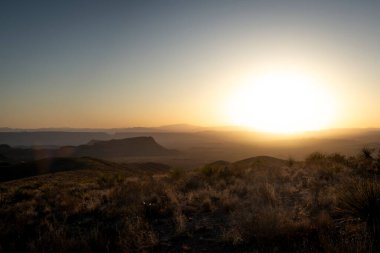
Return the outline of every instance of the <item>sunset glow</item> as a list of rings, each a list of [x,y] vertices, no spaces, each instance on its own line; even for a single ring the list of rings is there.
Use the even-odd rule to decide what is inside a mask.
[[[273,72],[252,80],[238,88],[231,98],[229,105],[228,112],[232,122],[237,125],[250,127],[254,129],[268,132],[287,133],[292,133],[310,130],[317,130],[329,126],[334,115],[335,111],[332,96],[324,89],[322,85],[312,78],[299,73]]]
[[[153,127],[171,124],[189,124],[209,127],[236,125],[262,131],[286,133],[300,132],[311,129],[380,127],[379,106],[380,33],[379,24],[380,3],[371,1],[364,4],[360,1],[236,1],[164,1],[145,3],[140,1],[96,2],[72,1],[57,4],[50,1],[17,3],[9,1],[0,7],[2,39],[0,43],[0,127],[21,128],[119,128],[141,126]]]

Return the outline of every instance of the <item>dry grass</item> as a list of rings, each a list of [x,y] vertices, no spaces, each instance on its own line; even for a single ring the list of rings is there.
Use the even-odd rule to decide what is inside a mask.
[[[257,162],[247,167],[221,163],[219,167],[214,165],[187,171],[175,169],[162,176],[142,175],[134,176],[119,173],[87,173],[79,171],[0,184],[0,252],[147,252],[291,252],[376,252],[377,246],[374,239],[378,234],[378,218],[379,183],[375,180],[372,168],[369,173],[356,173],[362,158],[347,158],[338,154],[326,154],[314,153],[303,162],[287,161],[277,167],[268,168]],[[361,183],[355,183],[359,178]]]

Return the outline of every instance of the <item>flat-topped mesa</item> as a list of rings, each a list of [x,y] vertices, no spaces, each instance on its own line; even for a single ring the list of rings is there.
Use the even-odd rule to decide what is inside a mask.
[[[167,149],[160,145],[152,137],[146,136],[141,137],[137,137],[121,139],[115,139],[107,141],[92,141],[88,144],[75,147],[64,147],[60,149],[65,155],[63,156],[81,156],[104,157],[110,157],[133,156],[156,156],[173,155],[177,153],[177,151]]]

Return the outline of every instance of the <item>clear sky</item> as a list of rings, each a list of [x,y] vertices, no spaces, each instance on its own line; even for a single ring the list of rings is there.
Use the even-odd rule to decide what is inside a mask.
[[[334,103],[333,121],[325,127],[380,127],[380,28],[380,1],[304,1],[279,0],[245,1],[220,0],[192,1],[177,0],[167,1],[98,1],[94,0],[34,1],[3,0],[0,4],[0,126],[25,128],[38,127],[111,127],[152,126],[179,123],[186,123],[198,125],[229,125],[233,123],[228,101],[250,80],[255,80],[265,73],[296,72],[306,76],[322,87]],[[242,108],[235,108],[232,114],[249,117],[238,112]],[[268,102],[279,97],[272,97],[266,93]],[[282,107],[274,101],[276,107]],[[277,110],[272,108],[268,113]],[[245,106],[261,106],[255,104]]]

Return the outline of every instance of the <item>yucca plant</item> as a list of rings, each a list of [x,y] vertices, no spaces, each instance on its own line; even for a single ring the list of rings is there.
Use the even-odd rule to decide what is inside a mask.
[[[368,231],[372,238],[374,243],[374,249],[380,250],[380,183],[373,180],[360,180],[351,183],[342,188],[340,194],[338,207],[338,211],[345,217],[357,218],[366,223]]]
[[[361,153],[360,154],[362,158],[368,160],[372,160],[373,158],[373,154],[375,150],[375,149],[367,147],[363,147],[361,150]]]

